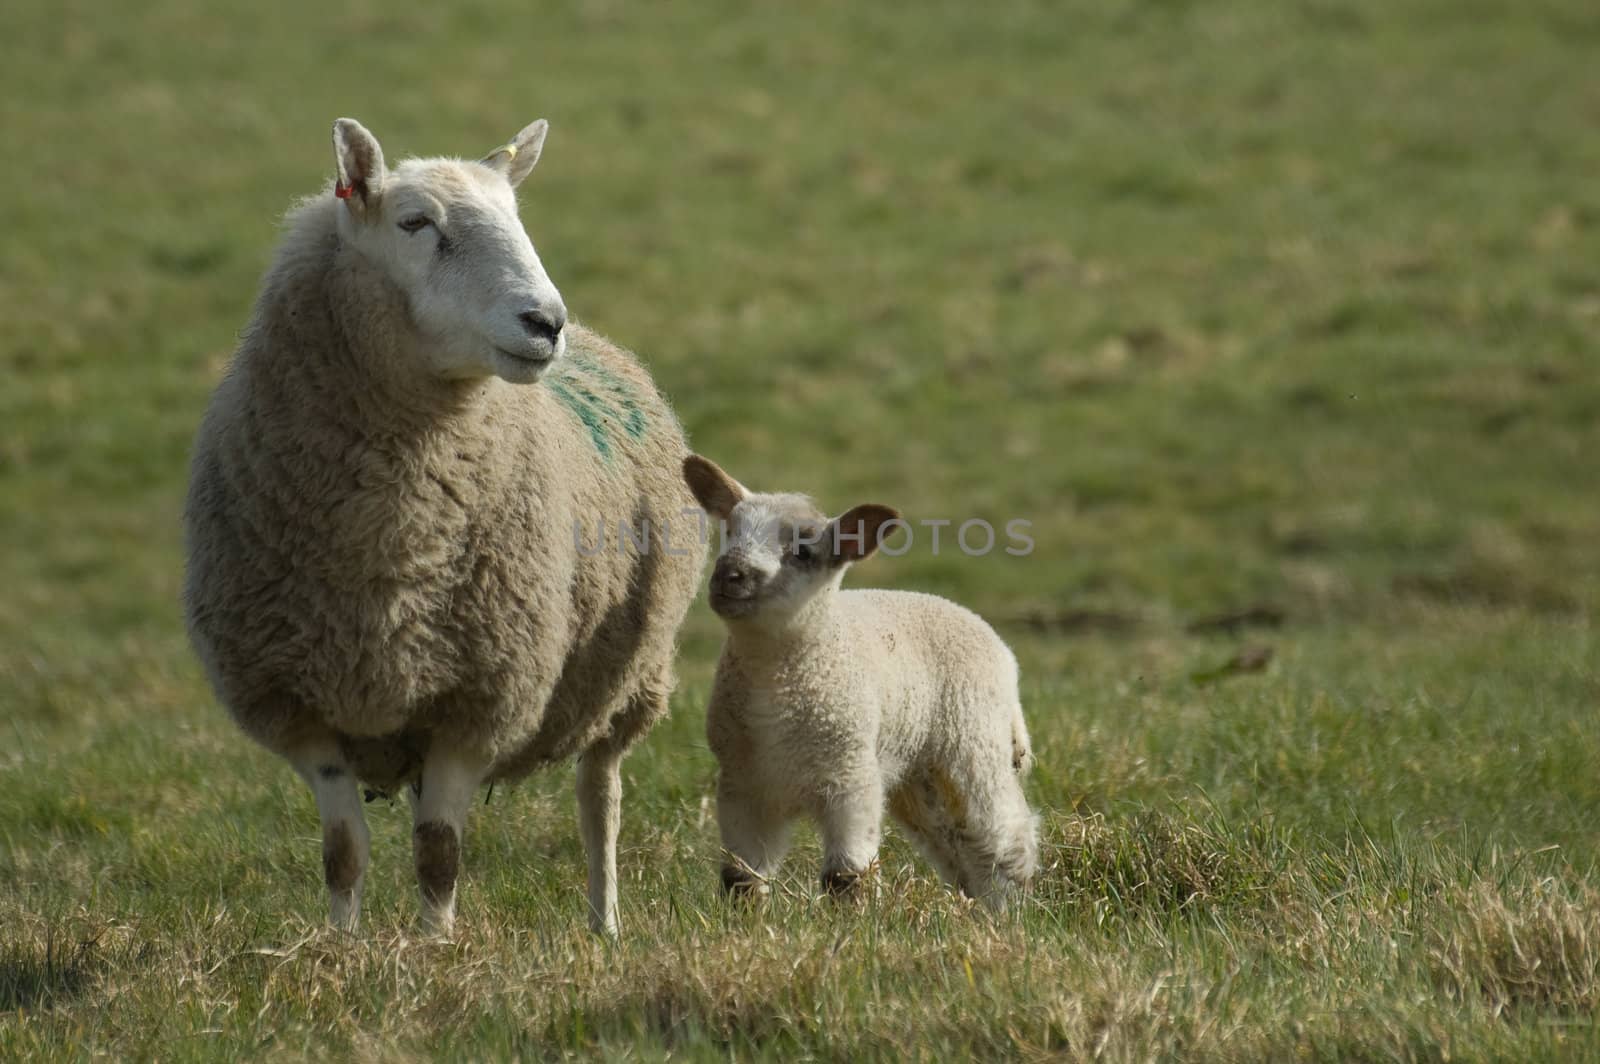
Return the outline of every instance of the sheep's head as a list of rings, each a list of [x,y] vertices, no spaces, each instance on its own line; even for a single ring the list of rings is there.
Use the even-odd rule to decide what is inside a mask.
[[[332,128],[337,170],[335,193],[344,203],[339,215],[339,233],[403,293],[433,372],[451,378],[497,376],[515,383],[535,382],[565,349],[566,310],[519,218],[515,190],[537,162],[548,127],[543,119],[528,125],[509,142],[477,163],[445,158],[406,160],[388,171],[378,142],[359,122],[343,117]]]
[[[711,578],[710,605],[719,616],[728,621],[750,619],[782,626],[822,592],[836,589],[848,565],[875,552],[890,523],[900,520],[897,510],[878,504],[862,504],[831,520],[807,497],[793,494],[751,493],[708,458],[691,454],[684,462],[684,478],[703,509],[724,527],[723,544]]]

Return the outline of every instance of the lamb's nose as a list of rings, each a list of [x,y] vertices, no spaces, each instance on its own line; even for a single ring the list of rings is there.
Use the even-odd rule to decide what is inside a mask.
[[[519,319],[530,336],[536,339],[543,339],[553,344],[560,334],[566,323],[565,308],[559,306],[553,309],[541,308],[524,312],[519,315]]]

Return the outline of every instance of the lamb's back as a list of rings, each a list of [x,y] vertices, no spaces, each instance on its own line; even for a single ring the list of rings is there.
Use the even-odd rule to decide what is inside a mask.
[[[943,597],[921,592],[870,588],[839,591],[839,609],[863,640],[869,640],[868,633],[875,633],[885,652],[880,659],[891,672],[900,668],[931,671],[949,677],[990,673],[1013,659],[1009,647],[983,618],[969,609]]]
[[[971,732],[975,716],[986,722],[1008,720],[1017,699],[1017,666],[1013,653],[992,627],[976,613],[945,598],[921,592],[880,589],[853,589],[840,592],[839,610],[854,631],[853,643],[873,649],[874,681],[884,706],[886,732],[903,734],[906,744],[922,748]]]

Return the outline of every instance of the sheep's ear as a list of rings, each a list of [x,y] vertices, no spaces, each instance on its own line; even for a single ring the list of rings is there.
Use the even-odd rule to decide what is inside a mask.
[[[897,510],[882,504],[869,503],[853,507],[832,522],[826,533],[825,545],[831,550],[835,564],[844,564],[861,560],[871,555],[878,547],[886,525],[901,520],[901,515]]]
[[[538,160],[548,129],[548,120],[539,119],[522,129],[511,141],[497,148],[482,159],[482,163],[503,173],[513,187],[518,186],[533,168]]]
[[[337,179],[335,195],[347,201],[352,210],[363,211],[381,193],[387,173],[381,148],[375,137],[358,121],[348,118],[340,118],[334,124],[332,134]]]
[[[737,504],[748,495],[747,490],[712,461],[697,454],[692,454],[684,459],[683,472],[686,481],[699,504],[711,517],[726,521]]]

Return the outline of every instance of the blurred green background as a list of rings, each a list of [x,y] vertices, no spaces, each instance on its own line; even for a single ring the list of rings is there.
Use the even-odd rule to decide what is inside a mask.
[[[245,744],[212,702],[182,635],[180,511],[192,432],[247,315],[285,207],[331,174],[330,121],[357,116],[391,155],[480,154],[541,115],[553,131],[522,197],[526,226],[573,315],[641,354],[701,449],[753,486],[810,491],[833,511],[870,498],[920,517],[1030,519],[1037,550],[1026,558],[919,549],[860,567],[850,581],[944,592],[988,615],[1019,648],[1040,762],[1033,789],[1056,841],[1074,813],[1189,818],[1206,803],[1234,822],[1286,824],[1298,861],[1370,828],[1395,861],[1552,846],[1540,867],[1580,894],[1592,887],[1600,797],[1600,691],[1591,623],[1600,595],[1600,357],[1600,8],[1587,0],[856,3],[233,3],[11,2],[0,8],[0,184],[7,196],[0,250],[0,1011],[0,1049],[61,1051],[132,969],[105,960],[68,993],[46,941],[75,921],[122,927],[162,958],[196,933],[184,920],[224,897],[241,943],[273,937],[277,916],[319,914],[309,800],[279,763]],[[673,717],[631,761],[625,862],[678,861],[685,870],[623,898],[642,909],[672,891],[712,908],[716,837],[702,810],[713,768],[698,732],[720,629],[700,604],[685,629],[684,686]],[[467,845],[480,922],[578,922],[576,845],[561,777],[521,788]],[[1363,1009],[1435,1008],[1382,1053],[1472,1041],[1481,1019],[1394,976]],[[242,1052],[268,1020],[171,1017],[148,986],[112,1039],[220,1022]],[[375,855],[375,926],[410,920],[403,824]],[[594,1048],[644,1016],[623,1009],[566,1041],[465,1043],[486,1054]],[[360,1048],[360,1017],[325,1019],[293,1000],[277,1004],[307,1040]],[[435,1049],[427,1016],[390,1003],[399,1032],[366,1047]],[[798,1022],[795,1047],[824,1055],[866,1047],[847,1022],[821,1034]],[[1266,671],[1230,676],[1226,662],[1256,645],[1274,652]],[[687,1044],[773,1052],[773,1042],[722,1035]],[[1305,1049],[1288,1027],[1265,1026],[1261,1045]],[[861,986],[861,1032],[885,989]],[[535,883],[516,871],[539,853],[554,859]]]

